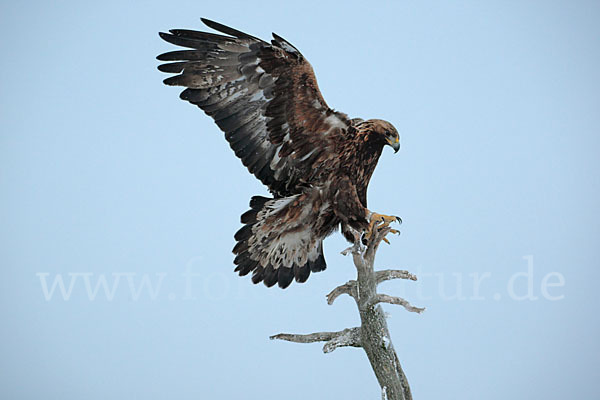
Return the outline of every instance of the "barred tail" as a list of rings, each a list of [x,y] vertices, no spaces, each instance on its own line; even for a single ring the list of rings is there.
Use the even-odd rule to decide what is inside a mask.
[[[273,199],[260,196],[253,196],[250,202],[250,210],[241,215],[241,221],[244,225],[234,236],[237,242],[232,252],[236,255],[234,262],[236,266],[235,270],[240,276],[244,276],[252,272],[252,280],[255,284],[263,281],[266,286],[270,287],[278,283],[279,287],[287,288],[294,279],[301,283],[307,280],[311,272],[323,271],[327,266],[323,254],[322,238],[318,237],[311,229],[310,221],[300,218],[304,207],[311,206],[302,201],[301,195],[289,197]]]

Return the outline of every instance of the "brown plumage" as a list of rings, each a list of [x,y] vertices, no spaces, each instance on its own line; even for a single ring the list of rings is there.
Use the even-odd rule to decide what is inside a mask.
[[[174,30],[159,35],[168,42],[189,49],[169,52],[158,56],[159,60],[168,62],[159,66],[160,71],[177,74],[164,80],[164,84],[187,87],[179,97],[196,105],[213,118],[234,151],[251,173],[267,186],[274,198],[255,196],[250,200],[250,210],[242,215],[241,222],[245,225],[234,235],[237,242],[234,248],[236,270],[241,276],[251,273],[254,284],[263,281],[268,287],[277,283],[284,289],[294,280],[304,282],[312,272],[322,271],[326,267],[322,244],[323,239],[341,225],[344,236],[351,242],[359,240],[360,234],[370,229],[369,223],[372,214],[367,210],[367,187],[384,145],[391,145],[396,152],[399,148],[398,133],[388,121],[376,120],[349,119],[346,115],[329,108],[319,90],[312,67],[296,48],[275,33],[270,43],[212,21],[201,19],[206,25],[229,36],[186,30]]]

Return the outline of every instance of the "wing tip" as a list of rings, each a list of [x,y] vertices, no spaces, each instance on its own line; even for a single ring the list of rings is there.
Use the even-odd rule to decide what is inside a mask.
[[[178,78],[182,75],[177,75],[165,79],[163,80],[163,84],[170,86],[180,86],[178,80]]]
[[[260,39],[238,30],[222,24],[218,22],[202,17],[201,16],[201,21],[207,26],[213,29],[226,34],[230,35],[234,37],[239,38],[251,39],[260,41]]]
[[[204,17],[200,17],[201,22],[202,22],[206,25],[210,27],[212,27],[211,24],[218,24],[218,23],[214,21]]]
[[[167,59],[167,53],[163,53],[156,56],[156,60],[161,61],[169,61],[171,60]]]

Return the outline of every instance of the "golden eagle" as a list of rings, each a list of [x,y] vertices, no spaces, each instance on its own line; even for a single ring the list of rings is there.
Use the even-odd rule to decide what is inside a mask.
[[[267,186],[274,198],[255,196],[250,200],[250,209],[241,216],[242,227],[235,235],[235,270],[242,276],[251,273],[254,284],[263,281],[268,288],[277,283],[282,288],[287,288],[292,281],[305,282],[311,273],[326,269],[322,241],[340,226],[347,240],[353,243],[361,240],[361,235],[370,236],[371,231],[400,218],[370,212],[367,208],[367,187],[384,145],[390,145],[396,153],[399,148],[399,134],[390,122],[379,120],[348,119],[348,115],[332,110],[322,97],[311,65],[292,44],[274,33],[270,43],[210,20],[201,19],[206,25],[226,35],[179,29],[159,34],[165,41],[187,49],[168,52],[157,57],[163,64],[157,68],[163,72],[177,74],[164,80],[164,84],[185,87],[180,98],[198,106],[217,123],[235,153],[252,174]]]

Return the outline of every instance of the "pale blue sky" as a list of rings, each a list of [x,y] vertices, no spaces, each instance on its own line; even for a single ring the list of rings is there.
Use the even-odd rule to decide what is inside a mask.
[[[295,44],[312,63],[327,103],[352,117],[389,119],[400,131],[402,148],[398,155],[386,148],[370,185],[369,208],[403,217],[402,234],[378,252],[378,267],[402,267],[419,274],[419,282],[388,282],[380,288],[428,309],[423,315],[410,314],[398,307],[386,306],[392,337],[416,399],[597,399],[600,322],[596,292],[600,279],[598,241],[600,235],[598,153],[600,142],[600,3],[567,1],[311,2],[298,3],[241,1],[217,2],[22,2],[3,2],[0,8],[0,127],[0,261],[4,275],[0,282],[0,397],[8,399],[234,399],[379,398],[378,386],[362,350],[345,348],[324,356],[319,345],[300,345],[268,341],[270,334],[342,329],[359,323],[352,301],[346,297],[327,307],[324,294],[355,275],[349,260],[338,254],[346,245],[337,233],[324,243],[328,269],[284,291],[254,285],[233,273],[232,239],[250,197],[267,192],[238,162],[215,125],[198,109],[178,99],[178,89],[163,86],[155,55],[174,49],[156,34],[170,28],[204,29],[198,17],[211,18],[266,39],[273,30]],[[101,292],[91,301],[86,293],[85,278],[94,286],[100,276],[120,280],[111,301]],[[46,302],[42,282],[52,283],[57,276],[75,284],[67,301],[57,292]],[[158,289],[155,298],[144,288],[136,300],[135,291],[145,274]],[[529,262],[534,300],[517,300],[526,293]],[[473,275],[482,279],[477,297],[474,292]],[[185,280],[186,267],[201,276]],[[547,283],[565,285],[542,288],[544,277]]]

